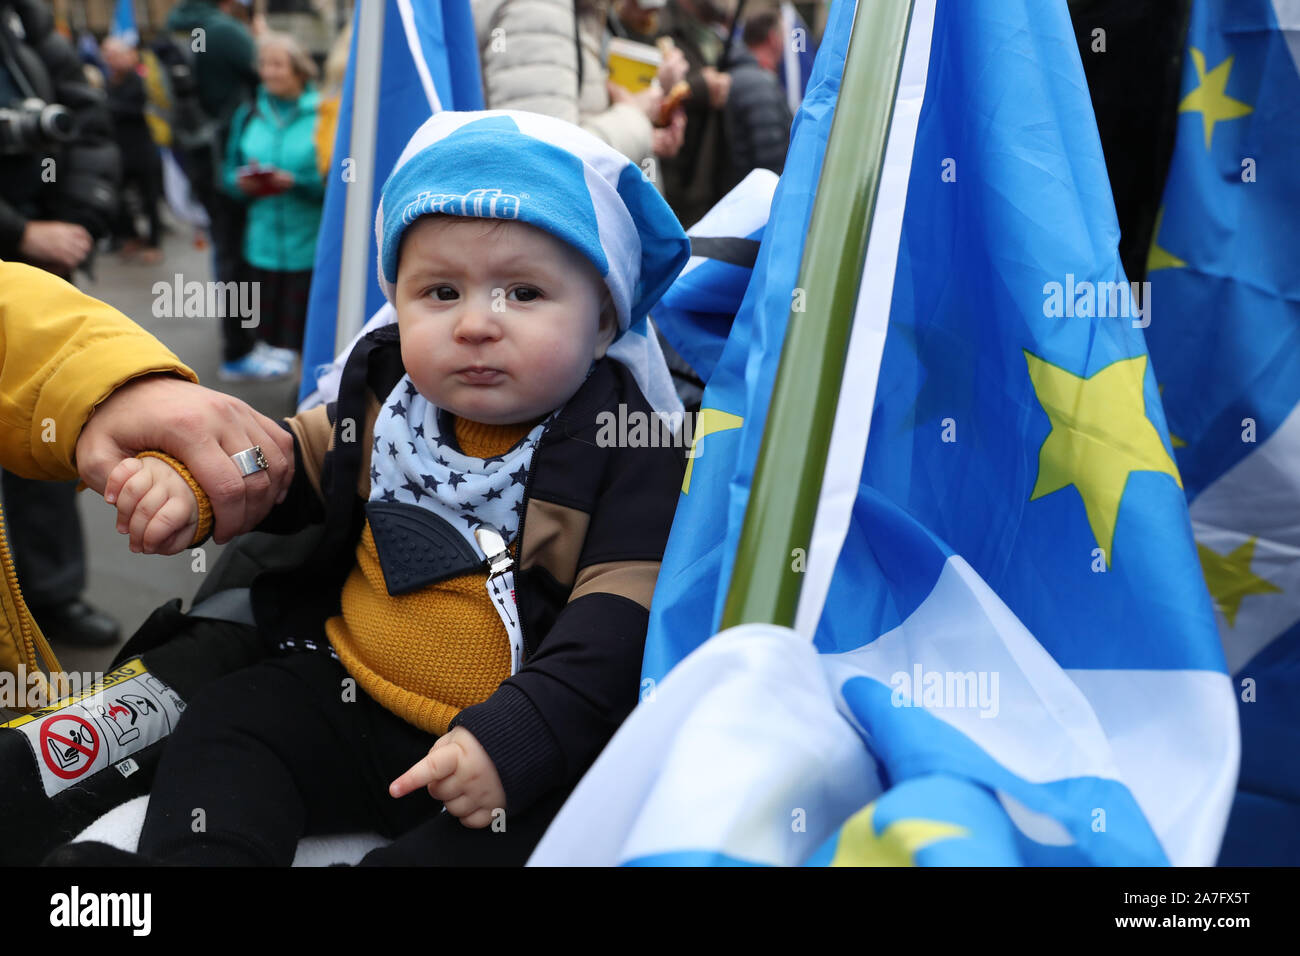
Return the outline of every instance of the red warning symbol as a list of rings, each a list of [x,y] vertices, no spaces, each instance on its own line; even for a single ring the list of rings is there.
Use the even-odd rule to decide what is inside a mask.
[[[89,722],[75,715],[54,715],[45,720],[40,729],[40,743],[42,756],[48,768],[57,776],[66,780],[76,779],[92,766],[100,748],[100,737]]]

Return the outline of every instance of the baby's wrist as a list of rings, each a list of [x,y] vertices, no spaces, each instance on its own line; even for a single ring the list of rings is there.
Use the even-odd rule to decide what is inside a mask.
[[[198,507],[198,521],[191,547],[201,544],[211,533],[214,520],[213,512],[210,500],[202,488],[182,462],[160,451],[146,451],[136,454],[137,458],[153,457],[163,461],[173,468],[189,487],[195,497]]]

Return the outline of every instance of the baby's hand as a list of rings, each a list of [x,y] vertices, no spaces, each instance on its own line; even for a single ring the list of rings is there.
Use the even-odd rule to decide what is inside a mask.
[[[175,554],[188,548],[193,541],[199,520],[199,506],[194,493],[180,474],[165,462],[156,457],[123,459],[114,469],[107,480],[104,495],[106,502],[118,506],[117,532],[130,534],[130,547],[133,552]]]
[[[443,803],[448,812],[457,817],[465,827],[482,828],[492,823],[494,810],[505,808],[506,795],[495,766],[482,746],[467,729],[458,726],[437,740],[426,756],[390,785],[390,795],[400,797],[425,786],[431,796]]]

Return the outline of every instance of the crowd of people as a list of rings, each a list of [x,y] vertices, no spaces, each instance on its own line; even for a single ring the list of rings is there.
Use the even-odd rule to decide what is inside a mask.
[[[248,330],[234,314],[222,323],[223,356],[218,375],[224,381],[288,378],[294,371],[301,340],[324,187],[316,143],[316,65],[291,38],[249,21],[247,5],[236,0],[186,0],[173,9],[163,32],[138,44],[121,37],[84,38],[76,47],[59,33],[47,5],[36,0],[5,0],[0,5],[0,130],[4,131],[0,152],[0,259],[31,264],[70,281],[78,269],[91,274],[101,243],[119,260],[155,267],[162,263],[164,160],[175,164],[184,193],[179,199],[200,210],[203,241],[213,249],[213,276],[220,281],[257,282],[265,321]],[[15,561],[34,615],[45,633],[58,645],[111,646],[121,638],[118,623],[85,601],[85,549],[73,482],[32,481],[5,470],[3,488]],[[175,62],[192,65],[193,90],[179,88],[169,67]],[[186,124],[181,107],[188,92],[199,120]],[[197,27],[203,31],[201,54],[184,52]]]
[[[233,315],[223,322],[223,358],[218,375],[224,381],[263,380],[291,376],[300,350],[324,191],[323,166],[316,134],[320,98],[315,83],[319,67],[291,35],[271,31],[255,18],[247,23],[249,6],[237,0],[185,0],[171,11],[163,34],[135,48],[112,36],[100,46],[106,69],[105,82],[122,157],[131,157],[117,233],[122,254],[152,265],[162,260],[158,244],[158,203],[163,194],[160,149],[165,147],[185,177],[178,181],[202,209],[213,249],[213,275],[218,281],[256,283],[263,322],[249,330]],[[186,128],[186,116],[175,101],[193,96],[193,112],[202,118],[197,129]],[[173,67],[178,63],[192,71],[193,92],[177,88]],[[149,222],[149,237],[143,249],[135,232],[136,204]],[[197,31],[203,36],[201,50],[184,53]]]
[[[783,83],[782,58],[787,39],[777,8],[759,3],[745,4],[738,23],[734,0],[512,0],[472,0],[487,107],[524,109],[556,116],[581,125],[646,169],[657,169],[656,181],[682,224],[689,228],[751,169],[762,167],[781,172],[792,119]],[[657,82],[635,93],[610,80],[607,53],[612,36],[637,42],[661,51]],[[575,35],[581,55],[575,64]]]
[[[103,86],[122,170],[121,199],[106,224],[118,255],[150,266],[162,262],[163,149],[170,145],[207,220],[217,281],[258,282],[262,323],[251,331],[231,316],[223,327],[222,381],[275,379],[292,375],[301,346],[341,77],[350,38],[345,30],[330,57],[336,75],[328,97],[318,87],[319,66],[290,35],[269,31],[244,0],[184,0],[170,12],[164,31],[135,45],[120,37],[84,38],[82,56],[93,83]],[[754,167],[781,172],[792,119],[782,66],[786,35],[777,8],[760,3],[744,4],[739,22],[726,0],[473,0],[486,107],[535,111],[577,123],[643,167],[687,228]],[[161,80],[179,44],[201,27],[205,46],[192,60],[198,107],[209,122],[201,150],[173,145],[167,99],[178,94]],[[610,80],[608,49],[613,36],[654,47],[661,61],[655,83],[636,92]],[[98,234],[78,233],[74,253]]]

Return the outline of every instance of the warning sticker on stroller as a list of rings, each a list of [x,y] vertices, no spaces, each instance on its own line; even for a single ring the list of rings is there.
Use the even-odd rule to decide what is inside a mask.
[[[104,676],[84,692],[0,725],[0,729],[14,729],[25,735],[32,749],[47,796],[51,797],[106,767],[114,766],[172,732],[186,706],[178,694],[146,669],[138,657]]]

